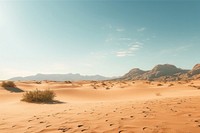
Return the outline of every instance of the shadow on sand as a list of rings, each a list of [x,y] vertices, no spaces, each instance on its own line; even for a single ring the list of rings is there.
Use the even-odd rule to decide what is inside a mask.
[[[58,100],[54,100],[54,101],[46,103],[44,104],[65,104],[67,102],[63,102]]]
[[[22,100],[20,100],[27,103],[40,104],[53,104],[51,105],[56,104],[65,104],[67,102],[63,102],[61,101],[55,100],[48,102],[40,102],[32,101],[34,102],[29,102]]]
[[[16,87],[4,87],[4,89],[6,89],[8,91],[16,93],[25,92],[21,89]]]

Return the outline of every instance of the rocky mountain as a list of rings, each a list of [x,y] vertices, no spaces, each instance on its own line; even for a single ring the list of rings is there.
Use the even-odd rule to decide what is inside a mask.
[[[140,79],[141,78],[141,74],[142,75],[147,71],[140,70],[139,68],[135,68],[131,70],[126,74],[122,77],[120,77],[127,80],[131,80]]]
[[[15,77],[8,80],[16,81],[20,80],[21,81],[34,80],[38,81],[47,80],[60,81],[64,81],[71,80],[69,81],[85,80],[105,80],[110,79],[110,78],[99,75],[85,76],[78,74],[74,74],[68,73],[70,74],[40,74],[24,77]]]
[[[152,70],[146,71],[141,70],[137,68],[133,69],[120,78],[117,79],[120,80],[152,80],[167,81],[182,80],[199,79],[200,79],[200,64],[195,65],[192,70],[187,70],[179,68],[176,67],[176,66],[168,64],[162,64],[164,65],[159,65],[155,66]]]

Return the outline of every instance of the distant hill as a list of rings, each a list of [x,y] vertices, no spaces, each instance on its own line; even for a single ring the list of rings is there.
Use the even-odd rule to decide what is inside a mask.
[[[135,68],[130,71],[123,76],[117,79],[118,80],[150,80],[167,81],[184,80],[196,79],[200,79],[200,64],[195,65],[192,70],[188,70],[182,69],[170,64],[162,64],[164,65],[159,65],[155,66],[152,70],[146,71],[140,70],[139,68]]]
[[[68,73],[70,74],[39,74],[30,76],[22,77],[15,77],[8,80],[16,81],[20,80],[21,81],[34,80],[39,81],[46,80],[61,81],[65,81],[69,80],[70,81],[85,80],[106,80],[110,79],[110,78],[99,75],[84,76],[79,74],[74,74]]]

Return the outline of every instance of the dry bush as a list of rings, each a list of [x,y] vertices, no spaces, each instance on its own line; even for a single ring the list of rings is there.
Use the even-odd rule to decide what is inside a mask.
[[[73,82],[69,81],[65,81],[66,84],[71,84]]]
[[[175,85],[171,83],[170,85],[169,83],[169,87],[173,86]]]
[[[183,83],[179,81],[178,84],[182,84]]]
[[[163,86],[163,85],[159,83],[159,84],[156,85],[158,86]]]
[[[107,84],[103,82],[102,81],[102,86],[106,86]]]
[[[2,83],[2,87],[6,88],[7,87],[11,87],[15,88],[16,86],[14,82],[12,81],[3,81]]]
[[[146,81],[146,84],[150,84],[151,82],[150,81]]]
[[[111,88],[107,87],[106,86],[106,90],[109,90]]]
[[[33,91],[26,92],[23,96],[22,101],[34,103],[50,103],[54,101],[54,97],[56,96],[54,92],[50,90],[45,90],[43,91],[37,90]]]
[[[37,81],[36,84],[42,84],[42,82],[41,81]]]
[[[197,89],[200,89],[200,86],[191,85],[187,85],[190,87],[193,87]]]

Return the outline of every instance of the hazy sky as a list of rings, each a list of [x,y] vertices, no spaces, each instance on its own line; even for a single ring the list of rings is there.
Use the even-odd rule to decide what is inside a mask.
[[[79,73],[87,75],[98,74],[106,76],[117,76],[122,75],[131,69],[137,67],[145,70],[150,69],[157,64],[169,63],[184,68],[192,68],[195,64],[200,62],[200,2],[196,1],[189,1],[182,2],[178,1],[153,1],[149,2],[145,1],[111,1],[107,2],[102,0],[96,1],[86,1],[82,0],[70,1],[66,0],[60,1],[37,0],[29,1],[14,1],[0,0],[0,79],[6,79],[15,76],[23,76],[40,73]]]

